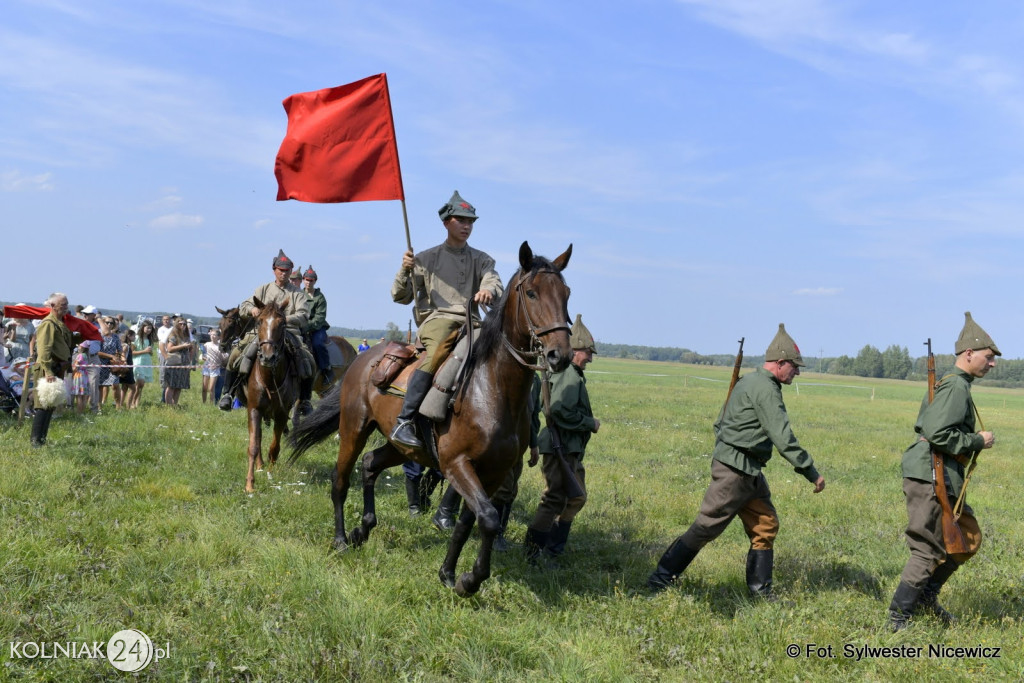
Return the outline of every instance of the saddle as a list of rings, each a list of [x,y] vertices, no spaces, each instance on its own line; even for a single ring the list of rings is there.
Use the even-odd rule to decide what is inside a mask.
[[[453,350],[445,360],[435,374],[432,384],[418,411],[420,415],[427,417],[436,422],[440,422],[446,419],[455,395],[461,383],[462,370],[469,356],[469,339],[465,334],[461,334]],[[397,342],[389,342],[384,351],[384,355],[375,363],[371,372],[370,381],[382,392],[401,397],[405,397],[410,377],[422,363],[423,347],[404,344]]]

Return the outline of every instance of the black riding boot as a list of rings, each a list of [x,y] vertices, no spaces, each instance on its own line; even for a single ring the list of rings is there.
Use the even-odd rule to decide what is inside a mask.
[[[414,478],[405,477],[405,482],[408,506],[410,516],[417,516],[421,514],[419,486],[421,479],[421,475]]]
[[[416,434],[414,419],[422,402],[429,390],[434,376],[417,368],[409,380],[401,411],[389,437],[391,441],[414,448],[423,448],[423,444]]]
[[[571,529],[572,521],[567,521],[557,520],[554,524],[550,532],[549,540],[546,549],[551,556],[558,557],[564,553],[567,540]]]
[[[648,587],[655,592],[663,590],[668,587],[682,574],[699,552],[689,547],[682,541],[682,537],[678,537],[662,556],[656,568],[648,578],[647,583]]]
[[[894,633],[904,629],[909,625],[914,611],[914,607],[917,602],[922,589],[913,587],[901,580],[895,592],[888,610],[888,625]]]
[[[33,415],[30,439],[31,447],[36,448],[44,446],[46,442],[46,437],[48,432],[49,420],[53,410],[37,409]]]
[[[438,530],[445,531],[453,529],[456,523],[459,513],[462,497],[450,484],[442,497],[435,515],[432,518],[432,523]]]
[[[547,547],[550,536],[550,532],[541,532],[528,527],[524,542],[524,547],[525,553],[528,563],[534,566],[538,565],[541,552]]]
[[[931,577],[924,587],[918,599],[917,606],[942,621],[944,625],[949,626],[955,623],[956,618],[937,602],[938,594],[945,583],[959,567],[959,563],[948,557],[945,562],[935,569]]]
[[[313,377],[300,379],[299,386],[299,401],[298,411],[301,417],[307,416],[313,412],[311,401],[312,390],[314,379]]]
[[[443,478],[439,471],[432,468],[427,468],[424,472],[419,480],[419,507],[422,512],[426,512],[431,506],[431,497],[434,491]]]
[[[511,547],[509,543],[505,537],[505,533],[512,509],[512,503],[503,503],[498,506],[499,520],[499,529],[493,543],[492,549],[498,552],[507,552]]]
[[[748,553],[746,563],[746,580],[751,596],[757,598],[762,598],[770,601],[774,599],[772,591],[773,585],[773,549],[758,550],[750,549]]]
[[[236,371],[226,370],[225,374],[224,391],[218,403],[218,408],[224,411],[231,411],[238,382],[238,374]]]

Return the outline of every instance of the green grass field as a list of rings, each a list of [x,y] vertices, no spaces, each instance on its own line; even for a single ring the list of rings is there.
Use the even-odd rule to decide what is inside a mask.
[[[765,470],[782,523],[776,546],[776,604],[748,600],[743,573],[747,540],[738,521],[701,553],[676,587],[652,598],[641,588],[664,548],[691,523],[708,482],[713,421],[725,396],[729,369],[598,358],[588,369],[588,384],[602,431],[591,440],[586,462],[591,500],[577,518],[562,568],[543,571],[528,567],[520,552],[495,555],[492,577],[473,599],[459,599],[436,579],[448,538],[431,527],[428,517],[409,518],[400,468],[378,482],[379,525],[365,547],[337,555],[328,549],[333,528],[328,479],[336,449],[324,442],[293,466],[258,475],[256,495],[243,494],[246,432],[242,412],[224,413],[199,401],[198,375],[177,410],[158,405],[150,385],[141,411],[55,418],[46,449],[30,450],[27,425],[0,418],[0,565],[4,587],[0,615],[0,680],[105,680],[125,677],[105,660],[16,656],[9,643],[106,642],[116,631],[136,627],[169,652],[139,676],[166,680],[555,681],[820,681],[1024,680],[1023,517],[1016,507],[1024,474],[1024,391],[976,388],[974,398],[997,447],[984,453],[969,495],[986,537],[979,555],[950,580],[942,601],[961,621],[949,630],[926,618],[896,636],[884,629],[884,613],[908,553],[901,537],[905,520],[899,464],[924,390],[923,383],[804,375],[784,391],[794,429],[829,484],[820,495],[778,455]],[[508,535],[520,543],[543,486],[539,470],[525,470]],[[1000,648],[998,657],[984,658],[947,649],[976,646]],[[346,508],[350,529],[361,507],[361,497],[353,491]],[[856,654],[865,648],[901,648],[902,657]],[[478,546],[469,541],[460,568],[469,567]]]

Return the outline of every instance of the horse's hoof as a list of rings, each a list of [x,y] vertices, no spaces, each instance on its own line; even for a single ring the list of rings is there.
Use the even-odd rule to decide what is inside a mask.
[[[356,529],[351,532],[349,540],[354,547],[359,547],[367,540],[363,533],[361,529]]]
[[[449,588],[455,588],[456,585],[454,572],[446,571],[444,567],[439,569],[438,576],[443,585]]]
[[[464,598],[474,595],[479,589],[479,584],[474,584],[473,579],[473,574],[469,572],[464,572],[459,578],[454,587],[456,594]]]
[[[334,550],[340,553],[344,552],[349,548],[349,544],[346,538],[342,537],[335,537],[332,542],[331,545],[332,550]]]

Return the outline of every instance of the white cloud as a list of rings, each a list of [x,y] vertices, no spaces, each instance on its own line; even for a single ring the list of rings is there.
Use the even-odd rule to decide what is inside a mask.
[[[33,175],[25,175],[18,171],[9,171],[0,174],[0,190],[7,192],[36,191],[49,191],[55,189],[51,181],[52,173],[45,173]]]
[[[149,222],[149,227],[160,230],[167,230],[190,229],[197,228],[203,224],[204,218],[199,215],[189,215],[177,213],[160,216],[154,219]]]
[[[813,288],[804,288],[798,289],[793,292],[794,295],[803,296],[834,296],[843,292],[843,288],[835,287],[819,287]]]

